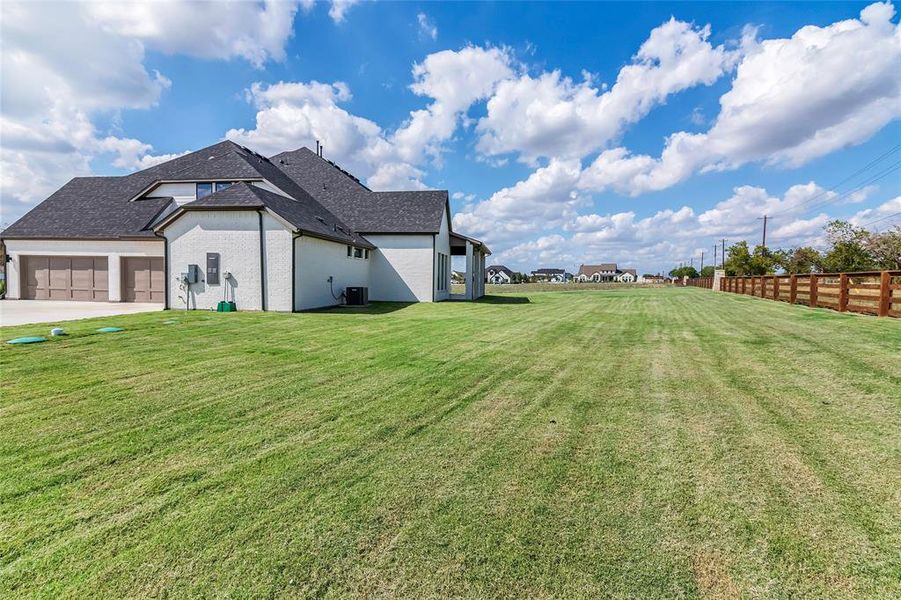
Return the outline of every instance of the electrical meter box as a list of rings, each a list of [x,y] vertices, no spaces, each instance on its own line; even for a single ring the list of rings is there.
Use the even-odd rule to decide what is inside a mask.
[[[196,264],[189,264],[187,274],[187,284],[194,284],[198,283],[200,279],[200,275],[199,266]]]
[[[220,285],[220,268],[219,270],[220,257],[220,253],[206,253],[206,283],[209,285]]]

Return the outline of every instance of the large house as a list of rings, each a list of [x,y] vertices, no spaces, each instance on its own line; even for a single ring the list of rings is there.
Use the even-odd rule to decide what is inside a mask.
[[[638,279],[636,269],[619,269],[615,263],[603,263],[595,265],[581,265],[574,279],[580,282],[614,282],[633,283]]]
[[[512,282],[513,278],[513,271],[503,265],[489,265],[485,271],[485,280],[487,283],[498,284],[508,284]]]
[[[579,269],[574,280],[581,282],[597,282],[614,281],[617,274],[617,265],[613,263],[603,263],[595,265],[588,265],[584,264],[580,265]]]
[[[465,299],[483,296],[485,258],[491,251],[481,242],[453,231],[447,191],[374,192],[319,153],[303,148],[267,158],[228,140],[126,176],[74,178],[3,232],[8,255],[8,298],[162,303],[165,307],[211,309],[224,299],[234,300],[239,310],[296,311],[341,304],[351,296],[358,302],[364,287],[371,301],[432,302],[450,298],[451,256],[466,256]]]
[[[565,271],[565,269],[557,268],[539,268],[531,272],[531,277],[535,280],[544,282],[559,283],[563,283],[571,280],[573,276]]]

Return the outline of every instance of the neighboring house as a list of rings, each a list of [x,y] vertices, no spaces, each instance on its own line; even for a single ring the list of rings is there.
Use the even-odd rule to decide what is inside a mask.
[[[512,282],[513,278],[513,272],[504,265],[491,265],[486,268],[485,272],[486,282],[494,284],[508,284]]]
[[[617,266],[615,263],[604,263],[595,265],[581,265],[576,275],[575,280],[582,282],[607,282],[614,281],[618,273]]]
[[[567,273],[564,269],[552,268],[540,268],[531,272],[531,277],[535,280],[544,282],[559,283],[563,283],[571,280],[573,276],[571,273]]]
[[[575,280],[581,282],[612,282],[633,283],[638,280],[637,269],[619,269],[615,263],[603,263],[595,265],[581,265],[578,272],[575,277]]]
[[[459,271],[451,271],[451,283],[456,284],[461,284],[465,282],[465,272]]]
[[[451,256],[466,256],[466,299],[483,296],[484,264],[489,251],[483,243],[453,231],[447,191],[374,192],[333,163],[305,147],[268,158],[230,141],[225,141],[124,177],[76,177],[4,231],[2,237],[11,259],[8,265],[8,298],[157,302],[171,308],[214,308],[223,298],[234,299],[239,310],[296,311],[341,304],[349,287],[367,287],[369,300],[425,302],[450,298]]]
[[[623,269],[618,271],[618,273],[616,277],[616,281],[624,283],[632,283],[636,282],[638,277],[636,269]]]

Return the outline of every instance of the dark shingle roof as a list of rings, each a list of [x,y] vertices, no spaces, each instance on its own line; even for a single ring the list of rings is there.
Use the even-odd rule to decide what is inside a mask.
[[[614,272],[618,269],[615,263],[603,263],[596,265],[580,265],[578,275],[583,275],[589,276],[599,272]]]
[[[561,268],[541,268],[532,271],[532,274],[552,275],[563,274],[565,273],[565,270]]]
[[[301,231],[317,237],[321,237],[368,248],[375,248],[368,241],[352,231],[306,194],[304,199],[293,199],[261,188],[255,185],[239,182],[227,188],[186,204],[161,223],[161,228],[185,212],[194,210],[237,209],[268,209]]]
[[[225,141],[126,176],[75,178],[4,231],[3,238],[90,238],[153,237],[150,225],[171,202],[171,198],[136,198],[161,181],[230,180],[266,180],[293,198],[299,205],[283,203],[287,200],[277,194],[265,202],[268,209],[281,202],[280,213],[293,214],[299,228],[324,234],[317,217],[321,217],[333,231],[335,226],[358,233],[435,233],[439,231],[448,201],[447,191],[372,192],[350,174],[306,148],[280,154],[268,159],[231,141]],[[227,195],[213,198],[222,191],[203,199],[226,202]],[[369,244],[358,235],[351,233],[360,245]]]
[[[2,238],[50,238],[107,239],[123,237],[154,237],[154,233],[149,229],[150,222],[171,202],[172,198],[155,198],[132,202],[128,201],[131,196],[137,193],[144,187],[143,180],[132,175],[124,177],[82,177],[73,179],[41,203],[3,231]]]
[[[504,272],[509,276],[513,276],[513,271],[505,266],[503,265],[491,265],[485,268],[486,273],[490,271],[497,273],[498,272]]]
[[[363,233],[435,233],[440,230],[441,222],[448,199],[447,190],[372,192],[351,175],[330,161],[326,160],[307,148],[302,148],[294,151],[280,153],[271,158],[273,163],[313,196],[324,206],[356,231]]]

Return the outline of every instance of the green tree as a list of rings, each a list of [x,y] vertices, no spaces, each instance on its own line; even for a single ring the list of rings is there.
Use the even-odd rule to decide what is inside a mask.
[[[774,252],[773,257],[775,266],[782,268],[787,273],[809,273],[817,271],[824,257],[813,247],[805,246],[787,250]]]
[[[759,245],[751,252],[746,241],[734,243],[727,251],[727,258],[725,265],[727,275],[762,275],[775,272],[776,264],[773,254],[766,247]]]
[[[713,266],[709,266],[709,265],[700,270],[700,277],[713,277],[715,272],[715,267]]]
[[[724,263],[726,274],[730,276],[742,275],[746,275],[750,274],[751,266],[751,254],[746,241],[740,241],[729,247],[727,251],[727,258]]]
[[[847,221],[833,220],[826,225],[826,238],[830,245],[830,249],[824,254],[821,267],[824,272],[842,272],[865,271],[877,269],[878,265],[868,250],[867,241],[870,235],[865,229],[854,226]]]
[[[693,278],[697,278],[699,275],[698,271],[692,266],[681,266],[683,267],[676,268],[670,271],[669,275],[674,278],[681,279],[684,277]]]
[[[869,254],[876,264],[877,268],[888,270],[896,270],[901,269],[901,225],[898,225],[893,228],[884,232],[878,233],[870,233],[865,240],[863,244]]]

